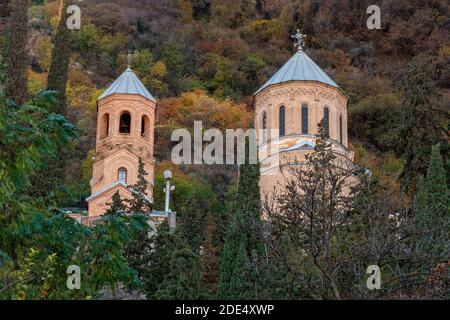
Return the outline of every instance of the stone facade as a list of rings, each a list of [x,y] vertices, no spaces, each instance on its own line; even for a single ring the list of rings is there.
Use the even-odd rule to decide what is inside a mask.
[[[348,98],[340,89],[317,81],[289,81],[266,87],[255,95],[255,127],[258,133],[258,155],[261,165],[261,174],[260,185],[262,198],[268,195],[288,178],[288,168],[305,160],[305,155],[314,150],[316,136],[318,132],[318,125],[324,118],[325,112],[328,112],[328,132],[333,143],[332,148],[340,159],[353,161],[354,153],[348,150],[347,118],[347,106]],[[279,137],[280,127],[280,110],[284,106],[284,116],[285,132],[284,136]],[[307,109],[306,121],[308,130],[302,130],[302,107]]]
[[[135,184],[137,180],[139,157],[143,160],[145,169],[148,174],[147,178],[152,186],[154,175],[154,160],[153,156],[155,113],[156,103],[138,94],[126,94],[118,93],[104,97],[98,101],[98,110],[96,144],[96,152],[93,161],[93,172],[91,182],[92,195],[87,199],[89,216],[98,216],[103,214],[106,210],[113,194],[118,190],[123,198],[128,198],[132,195],[126,186]],[[153,192],[152,187],[147,192],[147,196],[152,200]]]

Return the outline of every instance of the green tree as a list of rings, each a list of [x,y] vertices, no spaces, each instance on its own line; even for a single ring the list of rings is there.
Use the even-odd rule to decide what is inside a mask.
[[[211,298],[214,298],[216,293],[219,279],[219,254],[217,246],[215,242],[217,227],[212,214],[209,214],[206,220],[205,239],[203,244],[202,261],[202,279],[203,289],[206,295],[207,295]]]
[[[439,143],[432,147],[425,183],[419,181],[418,191],[416,197],[416,214],[415,218],[416,226],[419,236],[416,249],[417,254],[423,258],[421,265],[428,268],[428,272],[439,263],[447,260],[449,254],[450,200],[446,180],[446,175],[442,156],[440,152]]]
[[[174,251],[175,245],[175,236],[170,233],[167,221],[165,221],[160,225],[158,226],[156,232],[152,237],[153,249],[150,254],[150,266],[145,271],[143,279],[143,286],[147,299],[155,299],[155,295],[164,279],[165,274],[169,271],[169,265],[171,253]]]
[[[140,213],[148,214],[152,208],[152,204],[147,195],[149,188],[149,183],[145,177],[149,174],[145,170],[144,162],[143,162],[142,158],[139,158],[138,175],[138,179],[135,185],[129,187],[132,193],[132,198],[126,202],[128,202],[128,211],[133,214]]]
[[[244,220],[241,211],[237,211],[230,218],[223,249],[220,259],[220,263],[219,284],[217,294],[217,299],[247,299],[249,296],[249,291],[252,285],[248,283],[248,273],[249,263],[246,250],[246,235],[244,231]]]
[[[53,111],[63,115],[67,115],[66,87],[67,87],[69,67],[69,63],[71,51],[72,38],[70,30],[67,27],[66,22],[69,17],[66,11],[68,5],[70,5],[72,0],[60,0],[58,25],[54,39],[54,46],[52,52],[52,59],[49,71],[47,85],[47,90],[56,90],[59,102],[53,106]]]
[[[127,200],[127,212],[136,219],[140,219],[140,224],[136,226],[135,230],[131,234],[130,240],[125,247],[125,255],[129,264],[137,273],[139,279],[142,280],[144,276],[145,271],[148,267],[150,263],[150,256],[152,249],[152,238],[150,234],[153,230],[148,223],[151,210],[152,204],[147,195],[149,184],[146,178],[148,174],[145,170],[143,159],[139,158],[138,177],[136,184],[129,187],[132,193],[132,198]]]
[[[155,294],[155,298],[160,299],[173,299],[177,300],[198,299],[202,297],[201,286],[200,259],[198,255],[193,252],[190,248],[182,244],[181,247],[176,249],[171,253],[168,268],[165,273],[163,282],[160,284],[158,290]]]
[[[119,191],[117,191],[113,194],[112,198],[112,202],[109,205],[109,207],[107,211],[106,210],[105,215],[119,215],[124,213],[126,208],[121,198]]]
[[[431,146],[438,142],[443,140],[444,131],[441,126],[441,121],[443,113],[440,104],[440,93],[436,81],[438,74],[437,66],[433,58],[424,54],[415,57],[408,67],[408,71],[403,84],[405,101],[403,102],[402,115],[398,147],[405,160],[404,170],[401,174],[402,182],[406,190],[414,190],[413,186],[416,178],[420,175],[425,176],[427,168],[428,156],[431,150]]]

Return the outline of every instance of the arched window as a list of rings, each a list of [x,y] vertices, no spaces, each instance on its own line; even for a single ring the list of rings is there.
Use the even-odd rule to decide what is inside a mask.
[[[343,143],[343,122],[342,115],[340,115],[339,120],[339,139],[340,143]]]
[[[141,123],[141,136],[144,137],[150,137],[150,121],[148,116],[146,115],[145,114],[142,118]]]
[[[302,134],[308,134],[308,108],[307,104],[303,103],[302,105],[301,112],[301,123],[302,127],[301,130]]]
[[[279,137],[281,137],[285,136],[285,107],[283,106],[281,106],[279,110]]]
[[[263,138],[264,143],[267,139],[267,115],[266,111],[264,111],[262,117],[262,121],[263,137]]]
[[[329,136],[329,111],[328,107],[325,107],[324,110],[324,128],[326,136],[330,137]]]
[[[102,139],[107,137],[109,133],[109,114],[107,113],[102,116],[100,127],[100,138]]]
[[[119,130],[119,132],[125,134],[129,134],[131,131],[131,116],[128,112],[124,112],[120,117]]]
[[[126,184],[127,182],[127,170],[125,168],[121,167],[118,171],[118,181],[121,183]]]

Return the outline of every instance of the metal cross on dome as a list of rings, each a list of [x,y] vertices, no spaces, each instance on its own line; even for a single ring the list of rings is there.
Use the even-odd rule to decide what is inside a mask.
[[[298,29],[297,28],[296,33],[297,34],[291,35],[291,39],[292,38],[296,39],[296,43],[294,43],[294,49],[295,47],[298,51],[302,50],[305,45],[304,38],[307,35],[303,35],[300,31],[300,29]]]
[[[131,50],[128,50],[127,59],[127,65],[129,69],[131,69],[132,57],[133,55]]]

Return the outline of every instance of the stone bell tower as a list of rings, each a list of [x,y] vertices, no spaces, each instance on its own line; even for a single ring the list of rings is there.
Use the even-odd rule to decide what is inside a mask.
[[[136,183],[138,177],[139,157],[143,160],[145,169],[148,174],[146,178],[150,181],[150,187],[147,193],[148,198],[152,203],[153,189],[154,165],[153,150],[156,100],[145,87],[132,70],[128,67],[98,99],[98,109],[96,143],[96,152],[93,161],[93,170],[91,184],[92,195],[87,199],[88,205],[89,217],[96,217],[101,215],[107,210],[113,194],[118,190],[123,198],[131,198],[131,192],[128,187]]]

